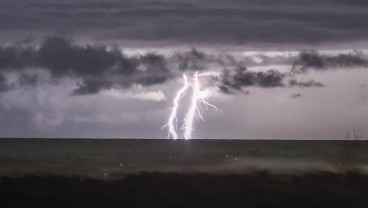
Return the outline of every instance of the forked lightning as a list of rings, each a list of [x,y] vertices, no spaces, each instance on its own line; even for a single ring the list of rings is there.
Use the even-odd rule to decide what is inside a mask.
[[[217,109],[217,107],[211,104],[205,100],[204,94],[201,88],[199,77],[208,76],[216,76],[219,74],[215,72],[207,72],[201,74],[196,71],[192,79],[193,83],[189,82],[187,76],[183,73],[183,81],[184,81],[183,85],[176,94],[176,95],[173,101],[173,106],[168,123],[162,128],[168,127],[169,131],[167,138],[178,139],[177,126],[178,121],[177,114],[179,107],[179,102],[182,97],[184,97],[188,89],[190,88],[192,89],[191,102],[189,110],[185,116],[183,126],[179,129],[184,131],[184,139],[191,139],[193,130],[193,124],[196,113],[197,112],[200,119],[204,122],[204,119],[201,113],[200,104],[202,103],[207,110],[209,106],[210,107]]]

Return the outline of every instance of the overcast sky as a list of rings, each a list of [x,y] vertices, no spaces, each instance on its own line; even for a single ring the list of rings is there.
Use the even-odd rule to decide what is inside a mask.
[[[169,130],[160,128],[167,123],[176,91],[183,85],[182,74],[186,74],[192,82],[193,73],[217,72],[218,76],[208,76],[199,78],[208,101],[219,108],[202,111],[205,122],[195,116],[193,138],[260,139],[368,139],[368,2],[363,0],[322,0],[318,1],[296,0],[195,0],[124,0],[66,0],[62,1],[40,0],[3,0],[0,4],[0,137],[81,137],[104,138],[165,138]],[[181,125],[188,109],[191,93],[190,89],[179,106],[178,121]]]

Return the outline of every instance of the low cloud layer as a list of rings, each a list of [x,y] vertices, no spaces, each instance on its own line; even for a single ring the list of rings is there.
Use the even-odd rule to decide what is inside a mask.
[[[256,72],[248,70],[244,67],[240,67],[234,70],[224,70],[223,74],[222,74],[219,87],[223,93],[231,93],[235,91],[240,91],[245,93],[249,93],[249,91],[245,90],[248,87],[274,88],[277,87],[300,87],[304,88],[315,87],[325,87],[325,85],[312,79],[305,81],[299,81],[295,78],[293,74],[289,73],[281,73],[275,70],[270,70],[263,72]],[[284,83],[287,81],[288,79],[288,83]]]
[[[216,71],[221,72],[221,76],[217,78],[219,88],[222,92],[229,93],[236,91],[242,91],[248,87],[272,88],[277,87],[323,87],[324,84],[314,80],[298,81],[295,77],[309,71],[317,71],[342,68],[348,69],[368,66],[368,61],[362,52],[358,52],[332,55],[322,55],[315,51],[303,51],[294,57],[288,56],[269,56],[259,53],[251,55],[237,55],[224,53],[212,54],[194,48],[184,51],[175,51],[165,55],[150,52],[127,55],[120,48],[100,45],[79,45],[68,39],[59,37],[49,37],[39,45],[25,44],[18,45],[16,44],[0,47],[0,91],[5,91],[20,87],[37,85],[43,79],[36,70],[44,70],[49,73],[50,80],[56,84],[60,79],[69,78],[76,80],[76,85],[72,92],[73,95],[80,95],[95,94],[105,89],[118,88],[129,88],[136,84],[143,86],[150,86],[164,83],[177,78],[184,72],[203,71]],[[275,68],[258,71],[251,70],[252,67],[263,67],[275,63]],[[288,72],[279,70],[277,65],[283,63],[290,64]],[[13,73],[17,74],[16,78],[9,76]]]
[[[311,79],[308,81],[297,81],[296,79],[292,79],[288,81],[290,86],[305,87],[324,87],[325,85],[312,79]]]
[[[176,78],[182,73],[188,71],[202,71],[211,70],[213,66],[217,71],[221,71],[225,68],[223,75],[226,75],[228,67],[243,69],[247,63],[255,65],[260,64],[249,57],[245,57],[237,58],[232,55],[226,54],[209,54],[194,48],[186,51],[175,52],[165,56],[158,53],[152,53],[138,54],[127,56],[118,47],[110,47],[99,45],[79,45],[68,39],[59,37],[49,37],[38,46],[28,44],[18,45],[15,44],[7,46],[0,47],[0,76],[1,90],[6,91],[18,86],[36,85],[40,79],[37,73],[30,73],[33,71],[39,69],[45,70],[50,73],[51,79],[55,81],[65,78],[70,78],[78,80],[77,86],[74,90],[72,94],[77,95],[94,94],[104,89],[117,88],[128,88],[135,84],[146,86],[161,84],[169,80]],[[268,73],[254,73],[248,72],[244,75],[239,72],[233,75],[242,77],[235,78],[235,82],[231,87],[236,88],[240,81],[248,76],[250,83],[243,83],[247,86],[274,87],[280,85],[273,80],[272,74]],[[17,83],[7,84],[7,79],[4,74],[16,72],[18,75]],[[261,57],[268,63],[273,58]],[[274,58],[276,62],[280,61],[279,58]],[[228,77],[222,79],[230,79]],[[275,77],[277,72],[274,72]]]
[[[302,51],[297,59],[294,63],[293,70],[295,72],[304,72],[308,70],[324,70],[334,68],[334,69],[338,68],[347,67],[368,67],[368,60],[364,57],[362,53],[357,51],[353,53],[343,54],[339,54],[334,56],[328,55],[322,55],[315,51]]]
[[[233,91],[244,91],[244,88],[253,86],[265,88],[276,87],[301,87],[305,88],[310,87],[325,87],[325,84],[314,80],[314,79],[298,81],[296,77],[309,71],[319,71],[343,69],[344,70],[349,70],[357,68],[368,68],[368,60],[363,53],[358,51],[346,53],[342,53],[335,55],[322,55],[315,51],[302,51],[295,59],[290,67],[290,72],[280,72],[276,69],[265,71],[257,72],[249,70],[246,67],[242,66],[231,70],[227,69],[224,70],[221,77],[221,83],[219,87],[224,93],[230,93]]]
[[[219,67],[231,66],[243,64],[241,61],[236,61],[233,57],[220,55],[215,56],[207,54],[194,48],[190,50],[181,52],[176,52],[166,57],[157,53],[152,53],[138,54],[130,56],[125,55],[119,48],[99,45],[79,45],[68,39],[60,37],[49,37],[37,47],[29,44],[21,45],[12,44],[14,45],[0,47],[0,83],[2,83],[2,92],[12,88],[6,86],[6,78],[2,75],[11,72],[17,72],[19,75],[17,86],[32,85],[36,84],[38,80],[37,74],[28,72],[37,69],[42,69],[49,72],[53,81],[67,77],[79,80],[73,94],[77,95],[98,93],[100,90],[112,88],[128,88],[135,84],[146,86],[161,84],[169,80],[186,71],[200,71],[207,70],[209,65],[215,65]]]
[[[282,82],[285,75],[279,72],[274,70],[270,70],[265,72],[255,72],[247,70],[245,67],[240,67],[232,71],[228,70],[224,70],[222,75],[220,89],[224,92],[229,93],[233,89],[241,91],[246,87],[255,86],[266,88],[271,87],[279,87],[284,86]]]
[[[65,77],[80,79],[78,87],[74,92],[76,94],[87,94],[96,93],[103,89],[110,88],[114,86],[128,87],[134,84],[149,85],[157,84],[165,82],[171,75],[166,65],[166,61],[163,56],[155,54],[147,54],[129,58],[125,56],[117,49],[112,49],[108,50],[106,47],[98,46],[79,46],[74,44],[69,40],[57,37],[54,37],[46,39],[41,46],[37,49],[33,47],[24,47],[12,46],[0,48],[0,71],[4,73],[15,71],[21,73],[19,81],[23,84],[35,82],[37,78],[23,73],[30,69],[43,69],[48,70],[54,79],[59,79]],[[0,81],[4,82],[4,76]]]

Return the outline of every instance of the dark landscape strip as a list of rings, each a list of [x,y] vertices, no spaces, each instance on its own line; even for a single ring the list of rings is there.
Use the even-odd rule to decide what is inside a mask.
[[[0,177],[0,207],[133,207],[213,207],[284,207],[298,207],[329,208],[333,207],[366,208],[368,204],[368,176],[354,172],[349,172],[342,174],[325,172],[313,173],[307,173],[303,175],[281,174],[273,174],[266,171],[243,175],[235,174],[230,175],[186,174],[143,173],[135,175],[131,175],[119,180],[106,181],[76,177],[40,176],[28,176],[20,178]]]

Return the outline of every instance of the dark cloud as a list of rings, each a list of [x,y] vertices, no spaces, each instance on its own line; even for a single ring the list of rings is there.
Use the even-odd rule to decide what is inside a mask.
[[[5,70],[12,69],[10,70],[23,68],[27,67],[31,67],[34,64],[36,57],[33,49],[29,48],[23,48],[15,46],[10,46],[6,47],[0,47],[0,68],[1,70]]]
[[[103,89],[107,89],[112,87],[112,83],[109,81],[94,79],[84,79],[83,82],[79,83],[78,84],[78,88],[74,90],[73,89],[73,94],[76,95],[80,95],[93,94],[97,93],[101,90]]]
[[[265,72],[255,72],[247,70],[245,67],[239,67],[234,70],[225,69],[222,74],[220,88],[223,92],[228,93],[233,90],[243,91],[243,88],[252,86],[256,86],[265,88],[274,87],[281,87],[285,85],[282,82],[285,75],[277,71],[273,70],[269,70]]]
[[[32,74],[22,73],[19,75],[18,82],[20,86],[27,86],[31,85],[32,86],[36,86],[40,81],[39,82],[39,78],[36,74]]]
[[[206,63],[211,61],[210,58],[210,56],[201,51],[198,50],[194,48],[192,48],[191,51],[182,53],[176,53],[174,57],[178,63],[180,69],[184,71],[187,70],[201,70],[205,68],[205,65]]]
[[[37,47],[27,44],[13,45],[0,47],[0,73],[15,72],[19,75],[17,85],[7,86],[5,76],[2,82],[2,92],[16,87],[29,85],[34,86],[41,81],[37,74],[28,72],[34,69],[42,69],[49,72],[53,80],[58,80],[65,77],[78,80],[77,87],[72,94],[77,95],[94,94],[104,89],[115,88],[127,88],[135,84],[146,86],[164,83],[168,80],[177,77],[182,71],[193,70],[204,70],[211,66],[225,68],[221,76],[219,86],[222,92],[229,93],[234,90],[244,92],[244,88],[252,86],[267,88],[284,86],[284,78],[290,78],[297,73],[312,69],[322,70],[329,68],[352,66],[367,66],[367,61],[361,53],[357,52],[332,56],[322,55],[314,51],[302,51],[294,62],[291,74],[279,72],[275,70],[256,72],[247,70],[246,65],[256,65],[252,57],[237,58],[228,54],[208,54],[194,48],[188,51],[176,52],[172,55],[165,56],[155,53],[149,53],[142,55],[125,56],[118,48],[99,45],[78,45],[69,39],[58,37],[49,37]],[[287,86],[310,87],[321,87],[325,85],[313,80],[302,82],[292,79]],[[266,65],[272,62],[279,63],[283,61],[291,64],[290,57],[282,59],[278,57],[273,58],[260,54],[255,56],[264,60]]]
[[[0,29],[5,37],[17,36],[15,37],[39,34],[68,34],[74,36],[91,36],[98,39],[116,39],[129,41],[183,43],[227,44],[270,43],[282,44],[289,43],[313,43],[367,40],[368,29],[368,22],[363,20],[368,18],[367,5],[364,0],[336,0],[323,0],[316,2],[311,2],[307,0],[284,0],[280,1],[260,0],[231,1],[221,0],[210,1],[176,0],[172,1],[162,0],[129,0],[125,1],[107,0],[79,1],[67,0],[60,2],[41,0],[28,1],[17,0],[0,3]]]
[[[290,98],[295,99],[302,97],[301,96],[301,94],[299,93],[294,93],[296,94],[292,94],[290,97]]]
[[[105,47],[93,46],[87,46],[85,47],[74,45],[69,40],[62,38],[55,37],[53,38],[49,38],[44,42],[39,50],[35,51],[37,58],[37,63],[35,64],[45,68],[50,69],[53,75],[58,76],[66,75],[85,76],[101,76],[107,72],[129,75],[135,71],[135,65],[134,61],[125,57],[117,50],[108,51]]]
[[[364,57],[362,53],[358,52],[343,54],[335,55],[337,56],[321,55],[315,51],[302,51],[297,59],[293,64],[293,72],[302,72],[312,68],[316,70],[324,70],[329,68],[350,67],[368,67],[368,60]]]
[[[41,68],[49,71],[53,78],[56,79],[63,77],[69,77],[81,79],[77,89],[74,92],[74,94],[87,94],[96,93],[103,89],[109,88],[113,86],[128,87],[134,84],[150,85],[163,83],[170,76],[170,72],[166,65],[167,60],[163,56],[155,54],[148,54],[129,58],[125,56],[117,49],[111,49],[101,46],[81,46],[74,44],[68,39],[57,37],[52,37],[45,40],[38,49],[29,47],[25,47],[18,46],[0,47],[0,71],[16,71],[21,73],[19,80],[19,85],[33,84],[37,82],[37,76],[28,74],[24,71],[34,68]]]
[[[248,71],[246,67],[238,67],[232,70],[225,69],[221,75],[219,88],[222,92],[227,93],[231,93],[235,90],[245,92],[244,88],[253,86],[258,87],[266,88],[279,87],[283,87],[287,86],[292,87],[305,87],[303,88],[312,87],[325,87],[325,85],[312,79],[305,81],[299,81],[295,79],[293,73],[282,73],[276,70],[270,70],[263,72]],[[284,84],[286,78],[290,78],[288,85]]]
[[[6,79],[3,74],[0,73],[0,92],[5,91],[9,90],[8,89],[8,87],[6,83]]]
[[[221,68],[232,67],[238,69],[234,76],[237,78],[224,77],[223,92],[226,86],[237,89],[248,86],[270,87],[281,86],[282,74],[275,71],[262,72],[256,73],[244,70],[241,66],[254,63],[249,57],[242,58],[238,60],[231,55],[225,54],[213,55],[193,48],[189,51],[177,52],[167,57],[154,53],[149,53],[142,55],[137,55],[128,57],[117,48],[98,45],[78,45],[69,39],[58,37],[51,37],[46,39],[37,47],[28,44],[24,45],[13,45],[0,47],[0,71],[7,72],[17,72],[19,75],[17,86],[34,85],[38,83],[39,79],[36,74],[29,73],[30,70],[37,69],[43,69],[48,71],[54,80],[58,80],[65,77],[71,78],[79,80],[77,87],[73,92],[74,95],[81,94],[90,94],[97,93],[101,90],[116,87],[128,88],[134,84],[140,84],[144,86],[159,84],[163,83],[169,79],[177,76],[182,71],[187,71],[204,70],[213,65]]]
[[[191,50],[182,52],[177,52],[170,58],[169,62],[176,64],[180,70],[185,71],[189,70],[194,71],[199,71],[208,69],[212,65],[213,65],[225,68],[228,67],[240,67],[246,65],[250,65],[255,66],[261,63],[254,61],[253,57],[236,57],[227,53],[211,54],[199,50],[195,48],[191,48]],[[269,62],[274,64],[279,63],[281,59],[284,63],[288,61],[287,58],[274,57],[270,57],[259,54],[258,56],[262,59],[262,63]]]
[[[289,85],[293,87],[295,86],[298,87],[325,87],[325,85],[312,79],[308,81],[298,81],[294,79],[290,79],[292,80],[289,80]]]
[[[148,68],[144,69],[147,71],[162,72],[160,71],[168,72],[169,70],[166,65],[167,65],[165,57],[161,55],[153,53],[149,53],[143,56],[139,56],[137,61],[146,66]]]

